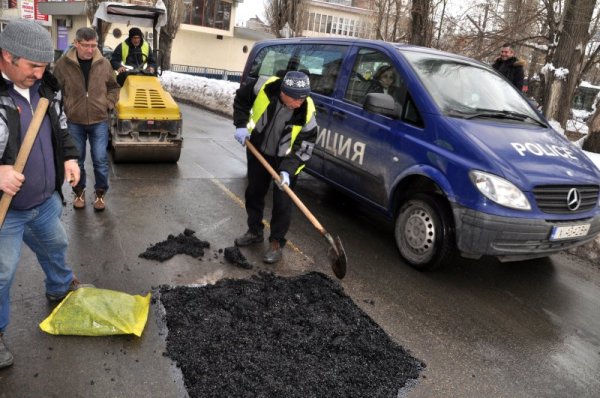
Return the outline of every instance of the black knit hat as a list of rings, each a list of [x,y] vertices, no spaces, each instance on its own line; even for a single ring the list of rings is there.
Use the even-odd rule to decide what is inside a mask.
[[[134,37],[134,36],[138,36],[141,38],[143,38],[143,34],[141,30],[140,29],[136,27],[132,27],[129,31],[129,37],[130,39]]]
[[[310,93],[310,84],[309,77],[305,73],[298,71],[288,71],[284,77],[281,87],[281,91],[290,97],[296,99],[303,99],[307,97]]]

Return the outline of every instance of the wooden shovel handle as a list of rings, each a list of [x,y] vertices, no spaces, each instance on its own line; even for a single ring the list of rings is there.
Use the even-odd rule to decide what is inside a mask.
[[[313,225],[323,236],[327,233],[324,228],[312,213],[303,203],[292,190],[289,186],[283,185],[283,190],[289,195],[292,200],[296,205],[309,220]],[[279,185],[281,184],[281,179],[279,175],[259,152],[248,139],[245,142],[248,148],[252,153],[261,163]]]
[[[45,98],[41,98],[39,101],[30,124],[27,130],[16,159],[15,163],[13,167],[17,172],[22,173],[42,123],[49,105],[49,100]],[[3,224],[4,220],[12,199],[11,195],[3,194],[0,200],[0,229]]]

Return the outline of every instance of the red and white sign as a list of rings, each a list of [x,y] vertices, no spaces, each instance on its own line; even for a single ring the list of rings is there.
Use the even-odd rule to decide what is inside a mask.
[[[22,0],[21,5],[21,17],[24,19],[34,19],[35,17],[35,6],[33,1]]]
[[[34,0],[35,2],[35,19],[39,21],[48,21],[48,15],[40,13],[39,10],[39,6],[38,6],[40,2],[44,2],[48,0]]]
[[[38,5],[40,1],[38,0],[23,0],[21,3],[21,17],[24,19],[34,19],[40,21],[48,21],[48,15],[40,13]]]

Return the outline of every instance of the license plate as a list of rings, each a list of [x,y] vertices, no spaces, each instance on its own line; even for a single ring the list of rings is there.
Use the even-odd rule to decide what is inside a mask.
[[[582,225],[562,226],[554,226],[551,233],[550,240],[554,241],[555,240],[567,239],[579,237],[587,235],[591,224],[580,224]]]

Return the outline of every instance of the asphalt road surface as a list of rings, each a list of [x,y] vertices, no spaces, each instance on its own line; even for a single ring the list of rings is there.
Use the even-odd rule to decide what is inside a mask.
[[[348,253],[349,269],[341,283],[347,293],[398,343],[428,365],[414,387],[398,392],[400,397],[600,397],[600,266],[563,253],[537,261],[502,264],[493,259],[463,260],[435,273],[419,273],[401,262],[392,238],[392,226],[309,176],[302,177],[296,192],[329,232],[340,236]],[[91,207],[75,212],[69,203],[62,216],[71,241],[68,257],[78,277],[99,287],[141,295],[162,284],[181,285],[212,283],[222,278],[244,278],[263,269],[286,277],[316,270],[333,276],[326,256],[327,242],[296,209],[282,263],[270,267],[261,263],[263,247],[243,250],[255,267],[250,271],[229,265],[217,250],[233,245],[233,239],[246,230],[243,197],[245,185],[245,150],[234,140],[231,120],[182,104],[185,143],[181,159],[177,164],[111,165],[111,186],[107,196],[107,211],[95,214]],[[50,336],[37,327],[51,309],[44,297],[42,273],[31,252],[25,248],[12,292],[12,320],[4,338],[15,356],[15,365],[0,372],[0,397],[187,397],[178,368],[164,355],[166,330],[157,304],[153,304],[142,338],[126,336],[100,337]],[[189,228],[196,231],[196,236],[212,245],[202,262],[182,254],[162,263],[138,258],[147,247]],[[88,159],[88,175],[94,174]],[[93,198],[88,188],[87,199]]]

